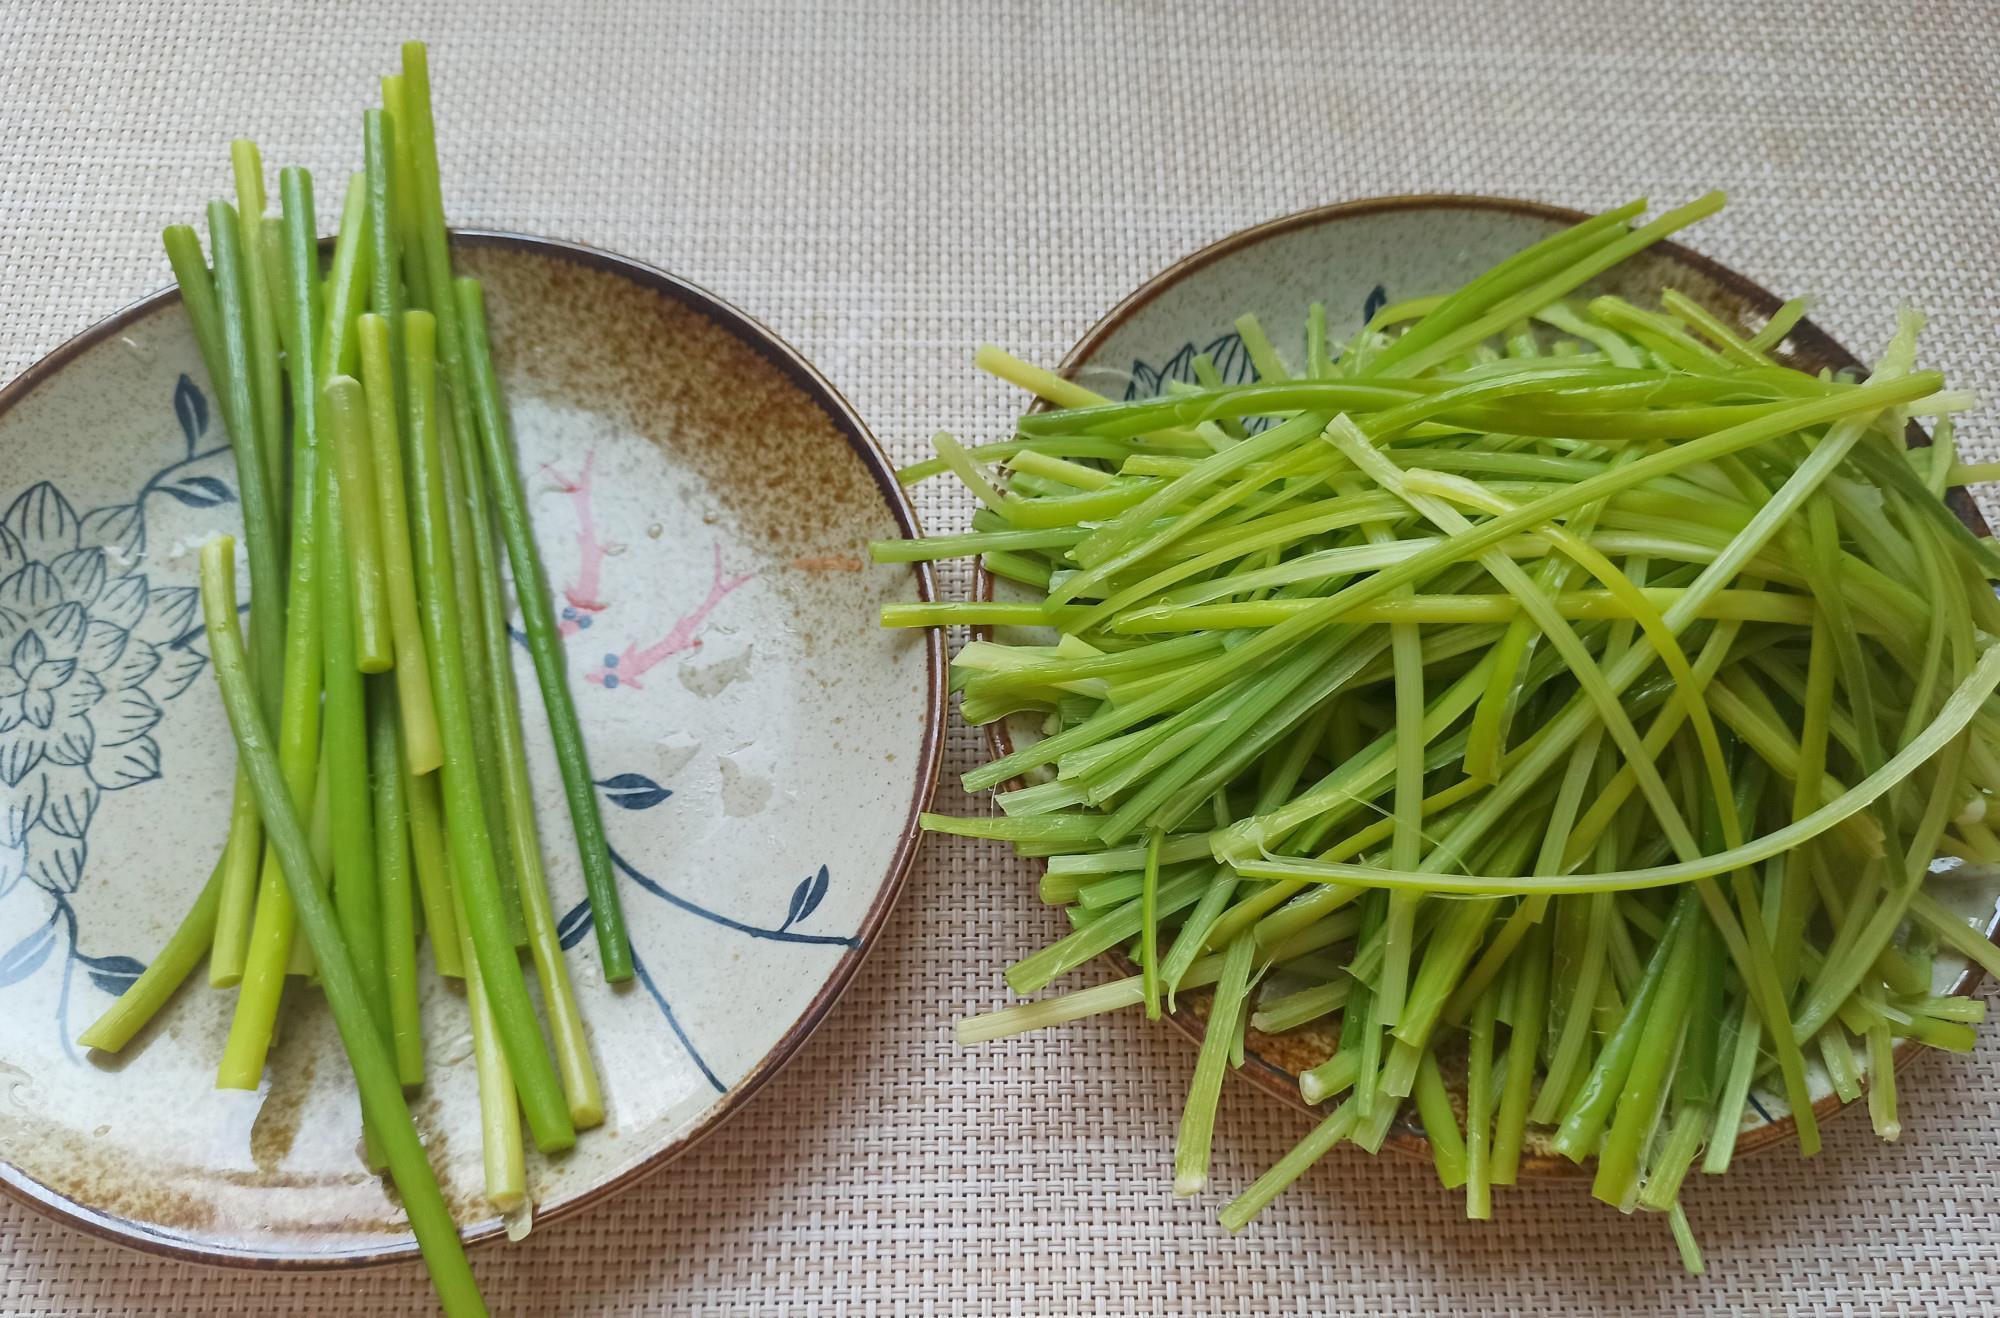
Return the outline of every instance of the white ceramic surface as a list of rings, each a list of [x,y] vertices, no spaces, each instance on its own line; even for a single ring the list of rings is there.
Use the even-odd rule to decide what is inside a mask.
[[[536,533],[561,604],[569,667],[640,968],[638,981],[615,991],[602,982],[568,819],[525,647],[515,652],[544,848],[574,979],[601,1069],[610,1117],[563,1158],[530,1160],[530,1188],[543,1216],[579,1205],[658,1165],[724,1117],[801,1042],[849,979],[880,927],[917,845],[913,822],[935,779],[943,685],[939,640],[876,626],[878,603],[932,592],[929,575],[863,571],[867,539],[913,533],[914,520],[872,438],[830,386],[769,332],[693,287],[618,258],[532,239],[461,235],[459,270],[485,279],[502,381],[511,398]],[[254,1094],[212,1087],[234,994],[209,990],[202,972],[120,1058],[88,1054],[70,1042],[155,951],[204,881],[224,828],[233,756],[201,641],[194,584],[196,546],[238,526],[233,465],[178,297],[163,293],[83,336],[0,394],[0,1187],[96,1230],[146,1246],[217,1261],[306,1267],[410,1252],[400,1207],[357,1158],[358,1109],[324,1003],[295,979],[265,1086]],[[482,1198],[475,1088],[462,992],[431,977],[424,956],[429,1082],[412,1103],[449,1197],[474,1237],[500,1229]]]
[[[1380,307],[1392,301],[1450,292],[1505,258],[1585,216],[1540,204],[1471,197],[1410,197],[1358,202],[1296,214],[1241,232],[1188,257],[1149,281],[1100,320],[1065,358],[1059,372],[1115,399],[1162,394],[1170,381],[1194,383],[1193,358],[1205,351],[1228,382],[1247,382],[1256,376],[1233,322],[1245,312],[1254,313],[1282,357],[1295,365],[1305,360],[1305,326],[1310,303],[1325,303],[1330,341],[1350,339]],[[1760,327],[1781,301],[1750,281],[1679,245],[1665,242],[1625,262],[1583,289],[1584,294],[1616,293],[1648,306],[1667,288],[1678,289],[1748,330]],[[1331,1053],[1335,1036],[1318,1024],[1273,1037],[1251,1031],[1244,1074],[1266,1091],[1301,1107],[1296,1076]],[[2000,873],[1968,867],[1935,884],[1935,894],[1993,932],[1999,928]],[[1790,1138],[1792,1125],[1782,1093],[1754,1087],[1739,1147],[1746,1151]],[[1853,366],[1854,357],[1806,320],[1785,339],[1780,353],[1808,368]],[[1979,977],[1962,959],[1941,954],[1936,975],[1938,991],[1971,992]],[[1838,1107],[1828,1077],[1814,1061],[1810,1077],[1816,1112]],[[1005,744],[1038,736],[1034,718],[1016,717],[993,728]],[[1390,1144],[1414,1152],[1424,1149],[1421,1129],[1411,1113]],[[1171,1018],[1198,1038],[1207,995]],[[982,586],[1004,599],[1031,599],[1021,587],[982,575]],[[1955,489],[1954,508],[1984,533],[1970,499]],[[1530,1157],[1529,1170],[1572,1171],[1566,1160]],[[1921,1051],[1910,1044],[1898,1052],[1899,1065]]]

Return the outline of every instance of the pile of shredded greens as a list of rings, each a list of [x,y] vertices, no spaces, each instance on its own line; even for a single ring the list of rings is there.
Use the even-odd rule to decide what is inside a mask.
[[[1177,1193],[1205,1187],[1220,1079],[1244,1058],[1245,1031],[1309,1030],[1339,1043],[1299,1084],[1321,1125],[1221,1214],[1237,1230],[1337,1142],[1377,1150],[1408,1102],[1427,1136],[1439,1178],[1481,1219],[1528,1149],[1595,1163],[1593,1194],[1612,1205],[1667,1212],[1688,1267],[1701,1267],[1678,1197],[1689,1170],[1726,1171],[1740,1131],[1788,1107],[1804,1154],[1819,1148],[1813,1094],[1866,1095],[1877,1131],[1897,1137],[1893,1055],[1900,1039],[1965,1052],[1985,1004],[1945,991],[1968,960],[2000,974],[2000,957],[1965,914],[1968,869],[2000,861],[1984,807],[2000,781],[1999,553],[1946,507],[1948,488],[1993,474],[1955,460],[1948,415],[1969,404],[1916,362],[1919,318],[1907,312],[1866,378],[1795,369],[1781,351],[1803,308],[1789,303],[1751,335],[1672,290],[1654,307],[1578,293],[1594,277],[1721,204],[1714,195],[1640,226],[1638,202],[1557,233],[1451,293],[1386,306],[1347,343],[1329,341],[1323,306],[1310,307],[1302,362],[1284,361],[1253,317],[1237,322],[1257,378],[1225,386],[1207,361],[1162,397],[1116,403],[988,348],[980,362],[1056,407],[1021,417],[1014,439],[969,449],[942,435],[905,481],[952,473],[981,501],[968,533],[876,544],[880,563],[979,555],[1015,599],[886,607],[886,625],[999,627],[960,649],[952,669],[966,720],[1040,732],[963,779],[968,789],[998,788],[999,817],[926,817],[929,829],[1005,841],[1048,862],[1040,896],[1065,910],[1074,931],[1007,970],[1011,989],[1029,995],[1109,950],[1124,949],[1143,973],[960,1023],[969,1043],[1141,1003],[1151,1017],[1197,986],[1214,992],[1174,1157]],[[1938,417],[1928,448],[1904,444],[1919,417]]]

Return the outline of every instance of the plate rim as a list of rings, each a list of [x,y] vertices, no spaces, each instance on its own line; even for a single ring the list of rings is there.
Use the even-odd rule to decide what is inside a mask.
[[[1153,274],[1090,324],[1053,370],[1055,374],[1070,380],[1124,323],[1187,276],[1237,252],[1283,234],[1329,222],[1410,211],[1481,211],[1532,217],[1571,226],[1589,219],[1590,213],[1538,200],[1463,193],[1411,193],[1383,195],[1307,207],[1234,231],[1178,259]],[[1747,306],[1769,317],[1784,301],[1749,277],[1670,238],[1651,248],[1725,286]],[[1252,1049],[1247,1059],[1255,1063],[1233,1073],[1293,1110],[1319,1121],[1326,1112],[1303,1101],[1293,1076]],[[1802,317],[1786,336],[1805,358],[1837,369],[1863,369],[1860,359],[1808,317]],[[1782,1118],[1740,1133],[1735,1151],[1752,1155],[1794,1137],[1796,1121],[1789,1111]],[[1520,1172],[1525,1176],[1550,1179],[1585,1176],[1590,1162],[1574,1164],[1557,1156],[1524,1150]],[[1397,1121],[1391,1128],[1383,1146],[1406,1158],[1430,1160],[1430,1144]],[[1964,487],[1952,488],[1945,502],[1979,536],[1993,533]],[[1164,1013],[1165,1021],[1198,1047],[1206,1034],[1206,1020],[1185,1009]],[[1971,961],[1949,990],[1951,996],[1971,996],[1985,979],[1983,968]],[[1816,1120],[1825,1121],[1861,1104],[1861,1098],[1845,1103],[1831,1092],[1813,1103]],[[995,757],[1012,753],[1004,717],[981,729]],[[991,601],[995,580],[980,557],[975,564],[973,598]],[[1927,1050],[1912,1040],[1899,1040],[1893,1052],[1895,1070],[1902,1071]],[[1124,977],[1138,972],[1122,952],[1114,949],[1096,958]],[[1995,910],[1984,930],[1987,940],[2000,946],[2000,910]],[[976,639],[991,639],[992,627],[971,628]],[[1049,411],[1049,405],[1037,399],[1028,411]],[[1929,437],[1912,421],[1911,435]]]
[[[943,633],[927,628],[924,722],[911,797],[895,848],[855,935],[856,944],[844,952],[805,1007],[765,1054],[693,1126],[620,1173],[534,1215],[536,1228],[589,1211],[648,1179],[701,1143],[740,1111],[800,1050],[849,988],[876,943],[905,887],[924,838],[918,820],[935,794],[946,736],[947,678]],[[809,359],[762,321],[702,286],[658,266],[585,243],[507,230],[452,228],[452,245],[541,255],[617,276],[708,317],[784,374],[834,423],[907,539],[922,535],[921,521],[905,490],[895,479],[895,464],[853,404]],[[267,1272],[343,1272],[388,1266],[420,1257],[413,1235],[388,1245],[310,1253],[266,1253],[193,1243],[138,1221],[86,1205],[43,1184],[6,1159],[0,1159],[0,1195],[93,1236],[152,1255],[218,1268]],[[0,388],[1,417],[89,350],[182,299],[177,286],[170,285],[136,299],[63,341]],[[460,1236],[469,1248],[505,1237],[505,1224],[496,1216],[461,1226]],[[939,588],[932,563],[913,562],[919,600],[934,602]]]

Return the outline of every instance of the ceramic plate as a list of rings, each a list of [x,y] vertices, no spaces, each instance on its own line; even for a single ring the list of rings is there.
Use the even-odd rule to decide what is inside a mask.
[[[879,603],[934,592],[931,576],[863,571],[868,539],[915,534],[915,519],[868,430],[822,377],[769,331],[697,288],[625,259],[544,240],[474,233],[457,238],[459,270],[484,279],[540,545],[560,599],[569,666],[639,965],[637,981],[615,991],[602,982],[564,801],[537,701],[526,721],[540,824],[570,963],[603,1076],[610,1118],[566,1156],[529,1165],[541,1219],[590,1203],[662,1164],[729,1114],[796,1049],[846,985],[881,927],[917,845],[914,817],[930,794],[939,757],[943,670],[937,637],[877,627]],[[324,1003],[294,986],[265,1086],[253,1094],[212,1088],[233,997],[193,981],[120,1059],[84,1053],[69,1042],[140,971],[204,881],[224,829],[233,755],[201,640],[194,585],[198,544],[239,526],[232,461],[181,305],[171,291],[145,300],[66,345],[0,394],[0,1154],[0,1187],[83,1227],[147,1248],[208,1261],[292,1267],[378,1261],[415,1252],[398,1204],[356,1159],[357,1105]],[[428,1083],[412,1103],[449,1199],[475,1240],[501,1229],[483,1202],[475,1085],[462,994],[427,979]],[[536,689],[526,648],[516,649],[520,689]]]
[[[1331,339],[1350,338],[1387,302],[1452,291],[1506,257],[1586,217],[1581,213],[1534,203],[1474,197],[1389,197],[1310,210],[1242,231],[1175,264],[1137,290],[1098,322],[1065,358],[1059,372],[1112,397],[1139,398],[1164,393],[1171,382],[1194,382],[1193,359],[1205,352],[1230,382],[1254,380],[1254,369],[1232,324],[1244,312],[1255,313],[1283,356],[1301,362],[1308,304],[1325,302]],[[1781,301],[1745,278],[1675,243],[1660,243],[1585,287],[1587,293],[1615,293],[1651,305],[1663,288],[1677,288],[1747,330],[1761,326]],[[1242,1075],[1259,1087],[1314,1116],[1298,1094],[1297,1075],[1331,1055],[1336,1037],[1325,1028],[1309,1026],[1278,1037],[1251,1032]],[[1937,884],[1937,895],[1999,933],[2000,874],[1967,871],[1964,879]],[[1793,1138],[1793,1125],[1783,1095],[1755,1089],[1738,1148],[1744,1152]],[[1858,366],[1857,358],[1808,321],[1802,321],[1781,345],[1780,356],[1807,370]],[[1980,973],[1946,954],[1938,959],[1937,991],[1972,992]],[[1388,1140],[1391,1147],[1429,1157],[1413,1112]],[[1817,1113],[1828,1116],[1840,1106],[1827,1076],[1814,1065],[1810,1079]],[[1207,993],[1169,1019],[1196,1040],[1202,1035]],[[1019,719],[992,726],[996,753],[1036,732]],[[1967,494],[1953,490],[1954,509],[1981,535],[1987,529]],[[1573,1163],[1532,1153],[1523,1166],[1528,1171],[1575,1171]],[[1010,583],[999,582],[1001,597],[1028,598]],[[1898,1051],[1899,1066],[1921,1050],[1910,1044]],[[978,589],[991,593],[996,583],[982,571]],[[1121,974],[1137,972],[1113,953]]]

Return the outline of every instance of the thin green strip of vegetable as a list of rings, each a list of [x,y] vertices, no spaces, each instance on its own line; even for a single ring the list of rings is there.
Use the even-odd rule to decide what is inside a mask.
[[[323,487],[325,525],[320,540],[320,590],[325,678],[323,773],[328,781],[330,818],[339,822],[332,830],[334,907],[356,972],[385,1040],[392,1039],[376,859],[376,826],[369,775],[368,720],[362,673],[357,661],[358,628],[349,588],[354,582],[339,562],[344,544],[351,546],[342,531],[351,509],[344,488],[330,480]],[[367,421],[360,382],[340,374],[329,380],[322,393],[327,425],[335,451],[365,447]],[[373,493],[364,484],[355,489],[364,501]]]
[[[214,282],[197,234],[191,226],[178,224],[163,228],[162,241],[172,269],[226,430],[234,444],[251,442],[242,430],[245,420],[238,410],[238,382],[233,376],[223,337],[221,311]],[[227,229],[235,234],[234,212],[225,203],[217,202],[228,218]],[[247,394],[248,382],[244,379],[240,389]]]
[[[463,885],[454,884],[452,890],[463,963],[466,969],[466,997],[478,1084],[485,1196],[495,1209],[505,1214],[519,1208],[526,1199],[525,1154],[521,1132],[521,1114],[514,1080],[505,1049],[498,1037],[499,1026],[467,921]]]
[[[1512,1022],[1506,1073],[1496,1116],[1489,1175],[1493,1184],[1511,1185],[1516,1182],[1534,1082],[1539,1065],[1542,1028],[1547,1017],[1546,1001],[1550,959],[1550,923],[1536,923],[1513,962]]]
[[[1705,1272],[1705,1266],[1683,1206],[1676,1202],[1668,1211],[1669,1222],[1675,1243],[1685,1270],[1689,1275],[1698,1276]]]
[[[1600,1149],[1592,1190],[1594,1197],[1622,1208],[1636,1195],[1646,1145],[1664,1099],[1669,1072],[1680,1052],[1680,1042],[1687,1029],[1687,1009],[1697,974],[1714,972],[1714,968],[1697,966],[1695,952],[1698,945],[1694,923],[1680,925],[1659,985],[1649,1005],[1632,1061],[1621,1087],[1610,1128]]]
[[[1142,984],[1147,1019],[1159,1019],[1161,1012],[1158,930],[1158,900],[1160,880],[1160,852],[1164,833],[1156,828],[1148,840],[1139,897],[1141,905],[1140,925]]]
[[[396,687],[388,675],[371,677],[367,690],[369,754],[376,847],[375,865],[380,899],[383,961],[391,1036],[399,1077],[406,1088],[421,1085],[425,1073],[416,948],[416,903],[410,846],[408,803],[404,788],[404,757],[400,742]]]
[[[377,512],[393,649],[397,663],[393,670],[408,766],[418,776],[435,770],[442,758],[417,592],[398,405],[402,390],[395,362],[402,331],[389,316],[370,313],[359,318],[357,332],[369,417],[370,468],[375,484],[373,504]]]
[[[1426,1048],[1419,1062],[1414,1097],[1426,1139],[1431,1149],[1434,1167],[1443,1188],[1450,1190],[1465,1184],[1467,1173],[1466,1147],[1451,1100],[1433,1050]]]
[[[1852,1102],[1861,1096],[1860,1066],[1845,1029],[1840,1024],[1830,1024],[1817,1035],[1822,1059],[1835,1093],[1842,1103]]]
[[[1381,1097],[1381,1062],[1384,1033],[1378,1014],[1379,996],[1372,985],[1379,977],[1380,953],[1386,942],[1386,895],[1373,891],[1361,896],[1359,942],[1362,948],[1376,953],[1377,960],[1364,971],[1359,953],[1349,967],[1355,981],[1342,1022],[1341,1050],[1355,1058],[1354,1094],[1352,1101],[1359,1124],[1367,1125],[1379,1106],[1395,1106],[1394,1100]],[[1433,954],[1429,964],[1442,964],[1442,958]]]
[[[1607,962],[1610,922],[1615,918],[1611,893],[1567,900],[1588,902],[1583,946],[1580,954],[1572,998],[1544,1073],[1543,1081],[1530,1113],[1530,1120],[1542,1125],[1554,1121],[1571,1103],[1578,1067],[1584,1064],[1591,1041],[1592,1012],[1589,1006],[1597,1001]]]
[[[968,1045],[982,1043],[1141,1004],[1143,995],[1139,976],[1132,976],[1040,1000],[1011,1006],[957,1021],[954,1032],[957,1043]],[[1183,987],[1192,989],[1215,983],[1220,974],[1223,960],[1222,956],[1204,956],[1193,963],[1184,976]]]
[[[257,245],[246,253],[246,259],[256,261],[263,270],[267,292],[272,303],[280,353],[290,352],[288,337],[291,333],[291,311],[285,286],[285,242],[282,215],[265,215],[256,229]]]
[[[1251,1028],[1266,1033],[1279,1033],[1324,1017],[1340,1009],[1352,991],[1353,979],[1343,972],[1339,976],[1275,999],[1261,1001],[1251,1019]]]
[[[463,979],[465,971],[460,953],[448,847],[446,842],[440,778],[437,772],[418,776],[411,773],[405,758],[404,791],[409,810],[412,858],[436,968],[441,977]]]
[[[503,814],[530,950],[541,986],[544,1009],[572,1119],[579,1130],[601,1125],[605,1116],[600,1084],[567,968],[544,870],[513,665],[513,639],[502,612],[497,564],[490,553],[479,556],[485,654],[496,697],[495,737],[505,808]],[[474,526],[476,540],[491,547],[490,524],[480,519]]]
[[[1311,378],[1325,379],[1333,377],[1334,369],[1329,353],[1326,305],[1322,301],[1309,303],[1307,325],[1307,375]],[[1197,377],[1201,378],[1202,372],[1197,368]]]
[[[296,809],[306,810],[314,790],[320,742],[320,703],[324,661],[318,583],[322,472],[321,399],[311,352],[296,354],[290,374],[293,406],[292,512],[279,743],[279,757]],[[260,1083],[293,947],[294,917],[292,898],[278,853],[267,837],[248,957],[218,1075],[218,1088],[255,1089]],[[304,170],[291,166],[281,172],[287,284],[294,342],[311,344],[317,322],[318,258],[311,178]],[[271,808],[262,805],[268,833]]]
[[[1690,917],[1694,898],[1691,890],[1684,890],[1677,899],[1666,932],[1656,946],[1620,1023],[1606,1042],[1578,1095],[1573,1099],[1551,1144],[1552,1149],[1578,1163],[1592,1151],[1606,1120],[1610,1118],[1639,1049],[1642,1035],[1669,969],[1681,929]]]
[[[252,666],[267,718],[278,714],[284,643],[282,610],[283,574],[259,434],[255,430],[243,261],[235,212],[224,202],[214,202],[208,212],[216,254],[216,279],[211,283],[191,229],[168,229],[166,237],[170,256],[202,348],[212,382],[234,454],[253,596],[266,602],[250,619]],[[263,843],[246,777],[240,772],[234,790],[229,837],[224,853],[224,874],[210,960],[209,981],[214,987],[230,987],[240,982],[250,942],[252,913]]]
[[[444,1310],[455,1318],[470,1318],[487,1312],[467,1262],[459,1236],[406,1105],[393,1060],[373,1018],[332,909],[322,893],[290,785],[274,750],[249,679],[237,626],[232,539],[220,536],[202,548],[201,571],[204,616],[212,663],[241,757],[248,764],[268,835],[277,851],[302,930],[314,949],[326,997],[354,1073],[364,1115],[383,1142],[387,1162]]]
[[[1681,1106],[1647,1169],[1645,1182],[1638,1195],[1638,1206],[1653,1211],[1666,1211],[1677,1204],[1679,1191],[1696,1155],[1712,1115],[1708,1104],[1692,1102]]]
[[[250,943],[253,906],[263,846],[261,824],[245,771],[239,765],[232,794],[229,829],[219,867],[222,885],[210,959],[209,981],[212,988],[230,988],[240,982]]]
[[[1222,1210],[1219,1221],[1231,1233],[1240,1231],[1310,1167],[1354,1130],[1357,1114],[1349,1101],[1341,1105],[1239,1197]]]
[[[1142,923],[1141,902],[1136,897],[1009,967],[1006,976],[1009,987],[1018,994],[1039,990],[1060,975],[1137,936]],[[1161,883],[1156,906],[1158,916],[1172,916],[1198,899],[1206,882],[1207,870],[1196,869]]]
[[[528,936],[512,851],[498,844],[509,832],[497,728],[501,715],[496,684],[484,642],[488,612],[500,608],[497,589],[490,594],[486,588],[493,550],[470,446],[475,440],[458,432],[449,409],[438,410],[437,421],[450,558],[461,628],[460,643],[472,719],[472,733],[481,797],[490,837],[495,840],[494,864],[509,932],[517,949],[527,946]]]
[[[415,254],[423,270],[425,306],[436,318],[436,353],[442,385],[440,391],[457,432],[472,444],[475,424],[459,309],[453,295],[449,239],[442,196],[426,47],[422,42],[410,41],[402,46],[401,106],[394,125],[399,151],[408,164],[411,185],[408,190]]]
[[[362,673],[386,672],[395,661],[389,623],[383,547],[378,514],[371,442],[364,411],[363,424],[350,430],[337,428],[331,433],[331,469],[342,494],[343,536],[346,562],[339,566],[351,579],[355,661]],[[325,317],[319,333],[317,368],[321,381],[354,376],[360,371],[357,323],[365,308],[371,259],[366,182],[359,174],[350,176],[327,291]]]
[[[1236,318],[1235,327],[1242,342],[1255,367],[1260,381],[1282,381],[1291,378],[1291,374],[1279,357],[1267,334],[1254,314],[1245,313]]]
[[[287,516],[283,415],[285,396],[279,361],[280,332],[277,317],[281,294],[274,288],[263,259],[266,195],[261,157],[255,142],[242,138],[231,142],[231,160],[237,201],[234,214],[241,264],[247,352],[245,361],[252,402],[257,449],[264,464],[264,485],[270,492],[273,521],[281,525]],[[211,207],[211,242],[220,250]]]
[[[1893,1141],[1899,1138],[1901,1129],[1897,1111],[1895,1080],[1895,1062],[1889,1030],[1886,1024],[1871,1026],[1867,1033],[1869,1063],[1868,1086],[1869,1109],[1876,1132],[1884,1140]]]
[[[1186,606],[1158,604],[1125,612],[1114,619],[1111,630],[1124,636],[1273,626],[1312,608],[1311,598],[1282,598]],[[1434,594],[1394,597],[1349,609],[1346,621],[1353,624],[1432,625],[1519,621],[1534,631],[1533,620],[1516,597],[1504,593]],[[1798,624],[1809,622],[1815,611],[1811,600],[1774,591],[1720,590],[1694,610],[1696,618]],[[907,612],[915,606],[894,603],[882,606],[884,626],[943,625],[953,621],[991,625],[1013,616],[1030,625],[1072,622],[1062,611],[1038,616],[997,612],[998,608],[1019,609],[1038,607],[1018,604],[999,606],[976,600],[955,616],[932,604],[926,613]],[[1563,620],[1620,620],[1636,616],[1628,598],[1616,592],[1580,590],[1548,595],[1548,607]],[[1685,589],[1654,587],[1640,596],[1657,609],[1670,606],[1685,594]],[[1502,749],[1496,728],[1492,750],[1497,754]]]
[[[76,1038],[79,1046],[116,1054],[162,1009],[211,948],[224,877],[222,864],[218,862],[185,917],[142,973]]]
[[[1217,1104],[1233,1041],[1237,1038],[1241,1015],[1247,1010],[1248,979],[1257,948],[1254,938],[1245,934],[1227,947],[1176,1141],[1174,1193],[1178,1196],[1193,1195],[1206,1188]]]
[[[1725,199],[1721,192],[1711,192],[1589,252],[1558,272],[1497,302],[1492,309],[1430,342],[1400,356],[1392,365],[1377,365],[1378,373],[1410,376],[1442,361],[1499,331],[1512,322],[1574,291],[1589,279],[1694,222],[1722,208]]]
[[[1079,540],[1084,533],[1082,528],[1059,528],[1019,531],[974,532],[965,534],[871,541],[869,547],[871,558],[878,563],[898,563],[974,556],[992,552],[1061,549]]]
[[[1477,1221],[1491,1217],[1491,1145],[1492,1141],[1494,1045],[1497,994],[1489,990],[1474,1007],[1469,1033],[1466,1103],[1466,1216]]]
[[[367,311],[382,318],[387,336],[386,360],[392,364],[403,361],[401,316],[404,309],[402,226],[395,165],[397,157],[394,121],[386,110],[370,108],[363,113],[364,171],[368,211],[368,235],[371,249],[369,289]],[[401,415],[404,402],[399,384],[395,390],[393,415]],[[363,378],[366,383],[367,373],[364,361]]]
[[[1557,232],[1502,261],[1431,306],[1392,343],[1375,356],[1378,369],[1431,344],[1506,297],[1573,263],[1579,256],[1603,248],[1629,229],[1629,222],[1645,211],[1645,199],[1634,200]],[[1377,315],[1386,316],[1392,309],[1386,307]]]
[[[1944,905],[1928,893],[1920,890],[1912,896],[1911,914],[1955,952],[1982,967],[1988,975],[2000,978],[2000,948],[1985,937],[1982,930]]]
[[[542,1040],[515,951],[501,897],[475,759],[458,608],[445,524],[443,462],[436,416],[435,320],[427,313],[410,312],[405,317],[412,496],[416,519],[417,564],[444,751],[442,772],[454,885],[464,887],[463,905],[499,1033],[537,1146],[545,1152],[571,1147],[576,1137],[558,1078]]]
[[[492,491],[516,586],[516,595],[550,726],[590,900],[605,977],[615,983],[629,978],[632,972],[630,944],[578,717],[568,684],[560,636],[553,615],[545,570],[534,543],[511,430],[492,359],[481,290],[475,280],[458,283],[473,394],[478,405],[485,477]]]
[[[389,123],[393,148],[389,162],[390,182],[400,246],[403,251],[406,307],[422,307],[424,294],[420,273],[413,268],[420,264],[415,178],[410,153],[411,128],[407,114],[404,78],[400,72],[382,76],[380,83],[384,117]]]
[[[331,265],[321,289],[324,318],[317,330],[316,366],[321,379],[358,374],[358,344],[355,331],[358,318],[366,309],[372,278],[373,244],[369,229],[368,193],[365,176],[357,173],[348,175]]]

